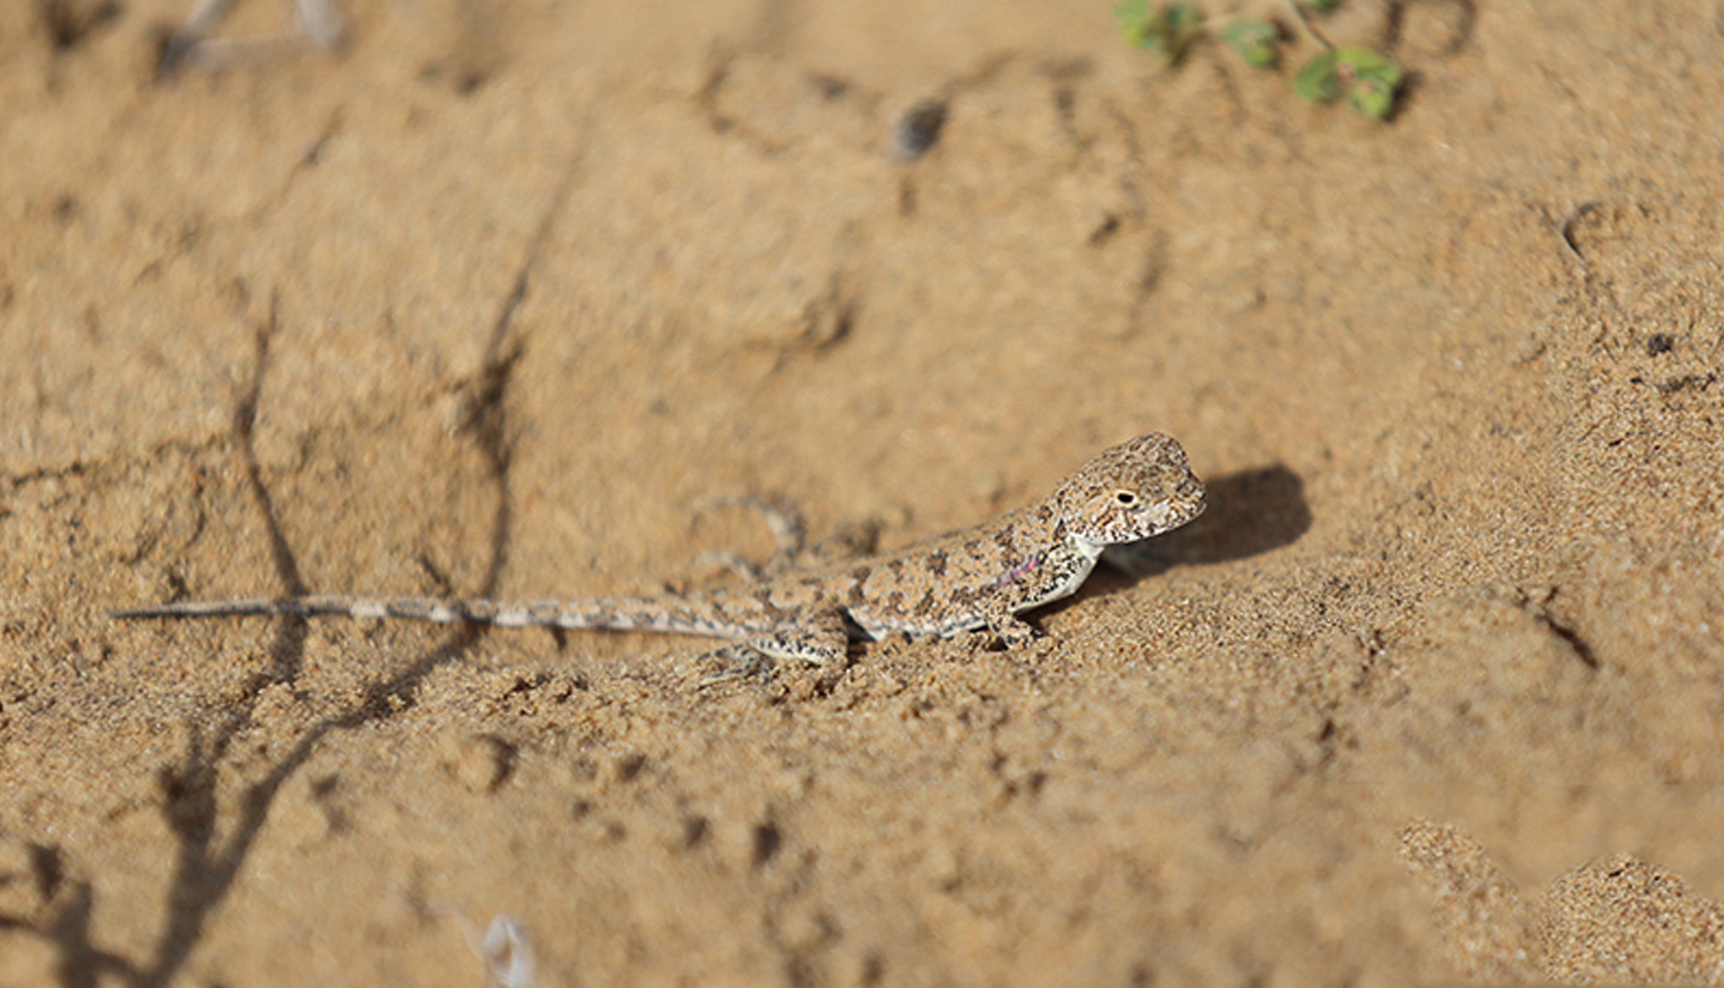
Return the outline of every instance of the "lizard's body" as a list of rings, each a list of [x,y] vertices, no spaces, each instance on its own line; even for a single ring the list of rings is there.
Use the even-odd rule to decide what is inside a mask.
[[[407,598],[382,599],[327,596],[166,604],[115,613],[124,618],[262,615],[332,615],[574,629],[647,630],[725,638],[770,658],[794,658],[818,664],[841,659],[849,638],[878,640],[890,634],[944,637],[984,627],[996,632],[1007,645],[1016,645],[1034,634],[1015,614],[1069,596],[1084,582],[1105,546],[1149,538],[1185,524],[1204,510],[1204,487],[1190,471],[1183,450],[1169,436],[1149,434],[1112,448],[1090,461],[1043,501],[971,529],[861,560],[839,562],[736,589],[697,593],[508,603]]]

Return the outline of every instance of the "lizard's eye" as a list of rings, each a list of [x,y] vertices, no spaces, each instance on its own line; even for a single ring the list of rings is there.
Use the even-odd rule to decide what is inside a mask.
[[[1136,504],[1138,499],[1136,493],[1130,490],[1120,490],[1115,493],[1115,500],[1119,505],[1128,507]]]

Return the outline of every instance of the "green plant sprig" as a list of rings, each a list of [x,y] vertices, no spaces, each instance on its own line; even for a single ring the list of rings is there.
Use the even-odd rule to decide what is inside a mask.
[[[1325,14],[1336,8],[1340,0],[1283,0],[1293,31],[1319,51],[1297,70],[1292,82],[1295,93],[1314,103],[1327,104],[1346,97],[1352,110],[1381,121],[1391,115],[1406,70],[1389,55],[1363,46],[1330,44],[1311,24],[1308,14]],[[1165,67],[1176,69],[1198,39],[1210,30],[1209,19],[1198,4],[1184,0],[1154,3],[1150,0],[1119,0],[1113,11],[1123,39],[1156,55]],[[1259,16],[1230,16],[1214,34],[1252,68],[1266,70],[1278,67],[1288,37],[1277,23]]]

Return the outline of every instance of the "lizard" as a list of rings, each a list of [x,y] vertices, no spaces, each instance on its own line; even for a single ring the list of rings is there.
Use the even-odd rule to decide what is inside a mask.
[[[773,660],[796,660],[819,666],[844,659],[849,641],[877,641],[896,633],[914,638],[949,637],[986,628],[1008,649],[1023,645],[1038,635],[1018,614],[1070,596],[1084,583],[1105,547],[1156,537],[1190,522],[1205,510],[1205,486],[1191,471],[1184,449],[1171,436],[1150,432],[1097,454],[1038,502],[970,528],[867,558],[837,561],[737,588],[685,593],[510,602],[413,597],[307,596],[176,602],[113,611],[116,619],[322,615],[519,627],[666,632],[725,639],[741,650],[744,668],[770,667]]]

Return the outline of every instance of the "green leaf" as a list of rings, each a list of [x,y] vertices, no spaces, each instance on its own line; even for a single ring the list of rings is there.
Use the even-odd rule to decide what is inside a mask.
[[[1201,9],[1194,3],[1181,1],[1166,4],[1163,10],[1170,28],[1176,39],[1188,42],[1201,30],[1203,23],[1203,15]]]
[[[1398,63],[1386,55],[1371,49],[1358,46],[1340,46],[1335,52],[1339,62],[1349,67],[1356,75],[1376,75],[1396,84],[1400,81],[1402,70]],[[1392,80],[1387,78],[1392,73]]]
[[[1338,70],[1339,76],[1346,88],[1350,106],[1356,111],[1383,121],[1392,110],[1399,87],[1405,76],[1404,68],[1390,57],[1374,50],[1355,46],[1345,46],[1337,50]]]
[[[1348,90],[1349,105],[1356,111],[1379,120],[1385,120],[1393,107],[1396,93],[1394,88],[1375,80],[1358,79]]]
[[[1125,41],[1135,46],[1144,47],[1154,19],[1148,7],[1148,0],[1121,0],[1114,8],[1115,19],[1121,34]]]
[[[1202,28],[1202,12],[1194,3],[1184,2],[1167,3],[1151,10],[1147,0],[1122,0],[1115,8],[1115,17],[1122,35],[1127,42],[1156,53],[1166,66],[1173,66],[1179,63]]]
[[[1158,12],[1162,22],[1162,30],[1155,49],[1167,67],[1175,67],[1182,61],[1192,42],[1202,30],[1203,20],[1201,10],[1192,2],[1174,2],[1163,5]]]
[[[1332,11],[1339,6],[1339,0],[1306,0],[1302,5],[1313,12],[1322,13],[1327,13]]]
[[[1314,103],[1326,104],[1339,99],[1345,88],[1339,67],[1338,53],[1334,50],[1325,50],[1315,56],[1302,67],[1295,77],[1293,84],[1297,94]]]
[[[1239,54],[1248,65],[1261,69],[1273,67],[1278,62],[1279,52],[1277,47],[1278,33],[1274,25],[1263,18],[1248,17],[1235,20],[1226,26],[1221,32],[1222,39]]]

